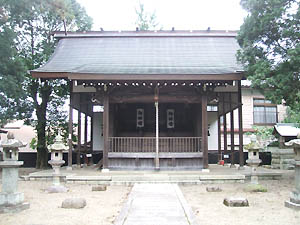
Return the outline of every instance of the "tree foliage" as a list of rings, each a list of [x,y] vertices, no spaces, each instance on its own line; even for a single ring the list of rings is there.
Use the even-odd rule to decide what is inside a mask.
[[[91,29],[92,20],[87,15],[84,9],[74,0],[12,0],[4,2],[3,7],[4,11],[9,15],[9,22],[17,36],[14,40],[18,55],[21,59],[27,70],[33,70],[43,65],[48,60],[54,49],[56,42],[52,36],[53,32],[62,30],[65,28],[69,31],[79,31]],[[37,118],[33,123],[37,131],[37,168],[43,168],[47,167],[47,133],[52,134],[53,127],[65,126],[67,114],[62,109],[64,103],[68,92],[68,84],[66,80],[58,80],[34,78],[27,74],[24,77],[23,88],[26,92],[28,97],[28,102],[31,102]]]
[[[138,8],[135,9],[137,17],[136,24],[136,25],[139,29],[140,30],[154,30],[158,28],[159,24],[156,20],[156,13],[154,12],[150,13],[150,12],[145,11],[144,4],[140,3],[138,7]],[[160,29],[162,29],[161,27]]]
[[[285,123],[292,123],[297,124],[298,127],[300,124],[300,114],[298,110],[292,110],[289,106],[287,109],[287,114],[284,120],[282,121]]]
[[[238,53],[238,60],[244,65],[246,73],[248,79],[252,81],[252,86],[263,91],[267,98],[271,100],[275,103],[281,103],[282,100],[293,109],[300,108],[300,7],[300,0],[242,0],[241,4],[244,9],[248,11],[248,15],[244,21],[244,23],[241,27],[237,38],[241,49]]]
[[[13,29],[13,28],[8,22],[8,16],[4,9],[5,8],[0,7],[0,59],[1,57],[0,64],[0,127],[6,124],[9,120],[16,119],[23,119],[31,116],[32,108],[30,104],[26,101],[27,97],[26,92],[23,87],[24,79],[24,74],[26,73],[26,69],[22,61],[18,55],[14,40],[16,39],[16,34]]]

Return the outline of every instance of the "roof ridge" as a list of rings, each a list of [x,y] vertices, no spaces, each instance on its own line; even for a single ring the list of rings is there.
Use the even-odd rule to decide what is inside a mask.
[[[203,37],[236,37],[238,31],[230,30],[176,30],[172,31],[168,30],[152,30],[148,31],[93,31],[67,32],[67,36],[64,31],[53,32],[54,37],[59,38],[64,38],[85,37],[83,38],[90,37]]]

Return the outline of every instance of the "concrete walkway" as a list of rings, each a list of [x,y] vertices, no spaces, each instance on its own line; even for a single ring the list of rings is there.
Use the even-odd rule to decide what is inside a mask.
[[[187,203],[182,193],[177,184],[135,184],[130,194],[128,199],[118,217],[116,220],[115,225],[197,225],[195,217]]]

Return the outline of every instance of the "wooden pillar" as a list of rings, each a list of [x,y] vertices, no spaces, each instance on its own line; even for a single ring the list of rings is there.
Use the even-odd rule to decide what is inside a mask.
[[[155,102],[156,120],[156,142],[155,140],[156,146],[155,163],[155,169],[158,170],[159,170],[159,114],[158,101]]]
[[[228,154],[227,149],[227,119],[225,111],[225,95],[223,95],[223,128],[224,144],[224,156],[226,153],[226,155]],[[224,158],[225,163],[227,161],[225,157]]]
[[[103,100],[104,111],[103,114],[103,138],[104,142],[103,157],[103,169],[108,169],[108,159],[109,141],[109,96],[106,94],[105,93]]]
[[[239,106],[238,108],[239,126],[239,157],[240,167],[243,167],[244,165],[243,145],[243,129],[242,112],[242,100],[241,85],[241,81],[238,81],[238,102]]]
[[[231,111],[230,112],[230,123],[231,121],[230,129],[231,135],[230,133],[231,141],[231,164],[233,167],[234,163],[234,146],[235,148],[234,143],[234,114],[233,110]]]
[[[80,163],[81,159],[80,161],[81,147],[81,104],[79,104],[78,117],[78,132],[77,139],[78,137],[77,144],[77,158],[76,156],[77,162],[77,166],[81,167],[80,166],[81,162]]]
[[[92,165],[94,164],[93,157],[93,150],[94,152],[93,145],[93,124],[94,126],[93,118],[94,114],[92,112],[92,115],[90,119],[90,140],[91,154],[92,154],[89,164]]]
[[[68,169],[72,169],[72,153],[73,145],[72,141],[73,131],[73,116],[72,99],[73,95],[72,92],[72,81],[69,81],[69,90],[70,96],[69,113],[68,131],[69,135],[68,136],[68,147],[69,145],[68,154]]]
[[[94,121],[93,116],[94,118],[94,113],[92,113],[92,116],[90,122],[91,126],[90,124],[90,137],[91,147],[92,153],[94,151],[93,147],[93,143],[94,139],[93,140],[94,131],[93,126],[94,128]]]
[[[222,160],[221,144],[221,118],[222,117],[218,116],[218,160]]]
[[[208,167],[208,129],[207,112],[207,96],[205,92],[202,96],[201,101],[202,99],[202,142],[203,160],[203,165],[206,170]]]
[[[84,164],[87,165],[88,165],[87,150],[88,150],[87,147],[87,142],[88,126],[88,118],[87,114],[85,114],[85,118],[84,133],[84,147],[85,151],[84,158]]]

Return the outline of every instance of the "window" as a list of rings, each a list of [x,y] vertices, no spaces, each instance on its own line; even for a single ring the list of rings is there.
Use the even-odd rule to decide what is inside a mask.
[[[100,105],[93,105],[93,112],[104,112],[104,107]]]
[[[262,99],[253,99],[254,108],[252,109],[254,110],[253,115],[254,124],[273,124],[277,123],[277,107],[274,103],[273,105],[270,100]]]
[[[167,128],[174,128],[175,126],[175,110],[173,109],[167,109]]]
[[[144,109],[138,108],[136,112],[137,112],[137,121],[136,119],[137,123],[136,125],[139,129],[140,128],[144,127]]]
[[[210,112],[217,112],[218,110],[218,106],[216,105],[207,105],[207,111]]]

